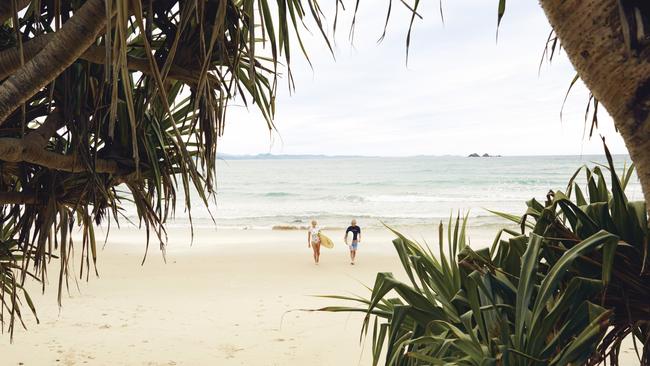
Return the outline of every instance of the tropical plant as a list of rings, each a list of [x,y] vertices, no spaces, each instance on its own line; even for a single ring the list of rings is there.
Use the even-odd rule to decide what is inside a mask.
[[[118,223],[123,216],[122,201],[132,201],[140,224],[165,248],[165,222],[175,212],[177,195],[182,194],[188,214],[191,210],[190,191],[194,190],[206,204],[214,190],[217,138],[223,133],[227,104],[234,98],[256,105],[272,128],[279,64],[289,65],[292,45],[296,40],[302,49],[299,31],[309,17],[321,28],[321,13],[316,1],[251,1],[31,0],[0,1],[0,204],[0,244],[1,324],[12,332],[15,319],[20,319],[19,298],[30,299],[23,290],[26,278],[45,280],[49,261],[56,256],[60,258],[59,297],[69,274],[68,265],[73,248],[72,231],[78,225],[82,231],[80,276],[89,276],[98,254],[93,225]]]
[[[386,365],[537,365],[598,364],[607,360],[617,366],[623,339],[630,336],[635,340],[642,365],[650,365],[650,331],[647,326],[650,315],[650,276],[647,271],[648,243],[646,203],[629,201],[624,192],[635,168],[624,169],[620,179],[615,172],[610,153],[606,151],[609,164],[604,167],[581,167],[570,180],[566,190],[550,191],[544,205],[534,199],[527,202],[528,209],[523,216],[497,213],[521,226],[521,231],[501,229],[492,245],[474,251],[468,244],[466,232],[467,216],[449,221],[445,248],[443,224],[439,225],[439,245],[436,253],[393,230],[397,237],[393,242],[409,282],[398,281],[391,273],[378,273],[370,298],[341,296],[335,298],[358,302],[360,307],[337,306],[320,309],[326,311],[359,311],[367,313],[362,330],[366,335],[372,322],[373,356],[376,365],[386,343]],[[586,191],[575,181],[581,170],[586,174]],[[611,177],[611,192],[606,185],[606,171]]]
[[[175,213],[177,196],[181,194],[191,223],[191,191],[195,191],[204,205],[214,197],[217,141],[224,131],[227,107],[234,99],[246,105],[254,104],[272,129],[276,92],[280,75],[285,71],[290,89],[293,85],[290,63],[296,52],[308,56],[301,37],[308,25],[321,34],[326,46],[330,47],[322,11],[317,0],[164,0],[4,0],[0,2],[0,214],[2,256],[0,262],[0,328],[11,330],[20,313],[18,298],[29,299],[22,286],[28,278],[44,281],[51,258],[60,259],[59,296],[70,274],[68,267],[75,246],[81,250],[79,276],[88,278],[98,256],[94,225],[118,223],[124,218],[123,202],[134,203],[138,224],[147,231],[147,248],[152,235],[164,251],[166,240],[165,221]],[[73,230],[80,227],[81,245],[73,245]],[[336,1],[333,28],[342,2]]]

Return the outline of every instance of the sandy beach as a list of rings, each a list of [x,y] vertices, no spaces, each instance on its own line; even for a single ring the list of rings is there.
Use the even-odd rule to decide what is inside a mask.
[[[391,244],[392,235],[386,230],[368,230],[361,245],[357,264],[351,267],[342,238],[330,233],[337,245],[331,250],[323,249],[321,265],[313,264],[303,231],[235,230],[197,230],[191,248],[188,229],[170,229],[166,264],[153,244],[145,265],[140,265],[144,250],[144,232],[129,228],[112,231],[110,241],[101,252],[98,265],[100,277],[72,283],[70,294],[64,297],[61,310],[56,303],[56,277],[53,272],[45,294],[41,295],[39,286],[30,286],[41,322],[38,326],[30,315],[25,316],[28,329],[17,328],[12,345],[7,335],[0,337],[0,351],[5,365],[370,365],[371,342],[359,342],[363,315],[338,313],[304,312],[298,309],[314,309],[342,302],[311,296],[326,294],[369,294],[364,285],[372,286],[377,271],[391,271],[398,277],[404,276]],[[474,242],[488,242],[491,233],[478,231],[473,234]],[[416,238],[431,239],[433,233],[414,229],[409,233]],[[634,364],[629,346],[630,365]]]
[[[111,232],[111,240],[100,254],[99,265],[100,278],[81,281],[64,298],[61,310],[56,303],[56,278],[53,274],[45,294],[41,296],[39,286],[31,286],[41,322],[38,326],[32,317],[26,316],[28,330],[17,329],[12,345],[7,336],[0,338],[4,365],[342,365],[369,364],[370,354],[358,343],[362,319],[359,315],[290,311],[323,307],[338,302],[311,296],[321,294],[367,294],[363,284],[372,285],[377,271],[394,271],[398,276],[400,263],[392,254],[391,236],[385,231],[368,232],[361,247],[357,265],[351,267],[341,238],[333,250],[323,250],[321,265],[314,266],[303,231],[228,231],[198,230],[191,248],[188,230],[171,229],[166,264],[153,244],[144,267],[140,265],[144,249],[144,235],[134,228]]]

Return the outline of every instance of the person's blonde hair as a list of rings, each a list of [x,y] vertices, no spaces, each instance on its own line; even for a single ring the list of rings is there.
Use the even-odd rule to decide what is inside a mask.
[[[311,220],[311,222],[312,226],[316,226],[317,225],[317,221],[315,219]]]

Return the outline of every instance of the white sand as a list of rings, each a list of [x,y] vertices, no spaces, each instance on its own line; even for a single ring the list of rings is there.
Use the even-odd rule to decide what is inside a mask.
[[[12,346],[6,336],[0,338],[2,365],[189,365],[340,365],[369,364],[370,350],[363,352],[359,342],[362,315],[286,311],[302,308],[316,308],[341,302],[311,297],[316,294],[368,294],[361,282],[371,286],[378,271],[399,270],[399,264],[393,253],[389,235],[386,231],[367,233],[361,246],[357,265],[351,266],[341,239],[333,250],[323,249],[321,265],[314,266],[304,232],[238,231],[197,231],[193,248],[188,245],[188,232],[175,230],[170,238],[166,265],[154,244],[144,266],[139,266],[144,250],[142,233],[131,229],[112,232],[111,240],[101,255],[98,267],[101,278],[79,283],[80,291],[73,287],[60,312],[56,303],[56,279],[54,275],[45,295],[40,295],[37,288],[32,291],[41,321],[39,326],[27,316],[28,331],[17,330]]]
[[[41,322],[39,326],[27,315],[28,330],[17,329],[13,345],[6,336],[0,336],[0,356],[3,365],[314,365],[370,365],[371,355],[370,342],[358,343],[363,315],[289,311],[302,308],[315,308],[342,303],[334,300],[311,297],[317,294],[369,294],[362,284],[371,286],[378,271],[393,271],[397,277],[404,277],[391,244],[392,236],[385,230],[364,232],[357,265],[351,266],[340,236],[330,233],[338,246],[331,250],[323,249],[321,265],[314,266],[303,231],[229,231],[197,230],[192,248],[188,244],[189,233],[185,230],[171,229],[166,265],[153,244],[145,265],[141,266],[144,237],[143,231],[124,229],[111,232],[111,241],[100,254],[99,269],[101,277],[79,282],[79,291],[73,286],[60,311],[56,303],[56,271],[52,271],[52,279],[44,296],[36,286],[32,289]],[[491,233],[478,233],[472,242],[491,242]],[[433,239],[432,233],[426,233],[425,238]],[[413,237],[423,237],[414,231]],[[631,361],[625,365],[639,364]]]

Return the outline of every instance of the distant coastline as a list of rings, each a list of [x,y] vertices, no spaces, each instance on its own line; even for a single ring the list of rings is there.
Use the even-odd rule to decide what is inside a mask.
[[[382,158],[382,156],[373,156],[351,155],[331,155],[309,154],[269,154],[271,153],[257,154],[244,155],[221,153],[217,153],[218,158],[226,160],[294,160],[317,159],[329,159],[352,158]]]

